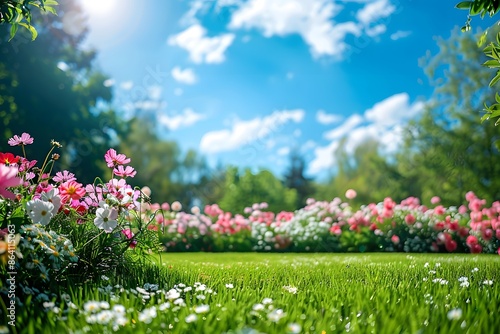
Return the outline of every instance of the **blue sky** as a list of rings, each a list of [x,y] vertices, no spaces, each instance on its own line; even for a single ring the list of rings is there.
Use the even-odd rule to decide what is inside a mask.
[[[296,148],[306,157],[310,177],[325,175],[332,170],[333,153],[342,138],[347,135],[347,149],[351,151],[372,136],[381,141],[388,153],[397,149],[402,127],[408,119],[418,115],[432,90],[417,61],[428,52],[437,53],[436,36],[449,37],[452,30],[466,21],[466,12],[454,8],[456,1],[412,0],[107,0],[84,0],[90,28],[87,44],[98,50],[98,67],[112,78],[107,82],[115,91],[115,105],[126,114],[135,108],[155,112],[161,138],[176,140],[183,149],[193,148],[204,154],[212,165],[219,163],[270,169],[280,175],[287,167],[289,150]],[[473,26],[486,25],[478,18],[474,18]]]

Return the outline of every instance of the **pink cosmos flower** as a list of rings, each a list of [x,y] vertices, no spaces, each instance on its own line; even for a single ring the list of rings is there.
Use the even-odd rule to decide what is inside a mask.
[[[86,191],[85,188],[83,188],[82,184],[78,183],[75,181],[68,181],[63,183],[59,186],[59,190],[62,201],[65,203],[70,199],[77,200],[81,198],[85,195]]]
[[[399,244],[400,240],[399,236],[395,235],[394,234],[391,238],[391,240],[395,245]]]
[[[125,229],[121,231],[122,235],[123,233],[127,239],[132,239],[134,236],[134,234],[131,229]],[[135,248],[137,244],[137,240],[134,240],[130,243],[129,247],[133,249],[134,248]]]
[[[112,149],[109,149],[106,153],[104,157],[107,163],[108,167],[112,168],[118,165],[122,165],[130,163],[131,159],[126,157],[126,155],[122,154],[117,154],[116,150]]]
[[[18,168],[14,166],[7,166],[0,163],[0,196],[10,199],[14,199],[16,196],[5,188],[10,187],[14,187],[18,186],[22,184],[22,179],[17,176],[18,172]]]
[[[61,172],[57,172],[53,178],[53,181],[58,182],[76,181],[75,175],[72,173],[66,170],[65,170]]]
[[[16,135],[15,135],[7,141],[10,146],[16,146],[32,144],[34,140],[28,133],[23,133],[20,137]]]
[[[121,165],[117,166],[113,171],[113,172],[116,176],[123,177],[134,177],[137,173],[132,166],[126,166],[125,168]]]

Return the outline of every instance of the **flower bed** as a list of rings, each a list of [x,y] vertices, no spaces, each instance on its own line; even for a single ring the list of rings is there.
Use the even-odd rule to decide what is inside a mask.
[[[216,204],[204,206],[203,213],[197,206],[184,213],[180,202],[158,204],[150,202],[150,190],[133,188],[127,182],[127,178],[135,176],[136,172],[129,164],[130,159],[110,148],[104,156],[111,178],[105,182],[97,178],[94,183],[85,185],[79,183],[75,175],[67,170],[52,175],[52,167],[60,156],[55,152],[61,145],[53,140],[49,153],[40,167],[26,157],[25,146],[33,144],[33,138],[26,133],[9,139],[9,145],[21,147],[22,157],[11,153],[0,153],[0,241],[1,278],[0,293],[4,307],[32,303],[40,306],[58,299],[57,292],[62,283],[68,286],[97,282],[106,277],[132,277],[143,268],[150,255],[162,251],[193,251],[330,252],[427,252],[500,253],[500,202],[496,201],[489,206],[472,192],[466,194],[467,205],[456,207],[443,207],[436,196],[429,207],[412,197],[397,203],[390,198],[355,209],[348,203],[357,195],[353,189],[346,192],[346,201],[336,198],[329,202],[309,199],[306,206],[294,212],[269,213],[266,203],[254,204],[241,214],[226,213]]]

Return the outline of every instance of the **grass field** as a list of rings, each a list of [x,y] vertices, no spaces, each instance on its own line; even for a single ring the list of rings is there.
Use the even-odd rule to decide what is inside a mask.
[[[23,309],[18,315],[19,330],[22,326],[25,332],[98,333],[114,332],[139,333],[416,333],[498,333],[500,326],[500,256],[405,254],[319,254],[181,253],[171,254],[163,253],[158,260],[159,265],[146,266],[126,276],[103,278],[99,292],[96,286],[72,289],[65,298],[71,302],[45,304],[49,319],[39,314],[40,310]]]

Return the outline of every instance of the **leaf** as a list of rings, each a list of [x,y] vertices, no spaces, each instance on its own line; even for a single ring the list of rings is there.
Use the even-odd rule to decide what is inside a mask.
[[[34,27],[25,23],[22,23],[22,22],[18,24],[24,27],[28,30],[29,30],[32,36],[32,41],[33,41],[37,38],[38,34],[38,33]]]
[[[497,103],[500,103],[500,94],[499,96],[498,91],[495,95],[495,99]]]
[[[18,25],[17,23],[13,23],[10,30],[10,37],[9,41],[11,41],[15,35],[18,29]]]
[[[491,87],[493,87],[500,79],[500,69],[495,76],[491,81],[489,85]]]
[[[479,38],[477,43],[478,47],[481,47],[486,41],[486,39],[488,31],[487,29],[483,34],[481,34],[480,38]]]
[[[459,3],[455,6],[455,8],[462,9],[469,9],[471,6],[473,2],[471,1],[463,1]]]
[[[493,60],[489,60],[484,63],[483,62],[483,66],[491,68],[495,68],[500,67],[500,61],[496,59],[491,59]]]
[[[55,8],[50,6],[45,6],[45,11],[52,13],[52,14],[57,16],[57,13]]]

